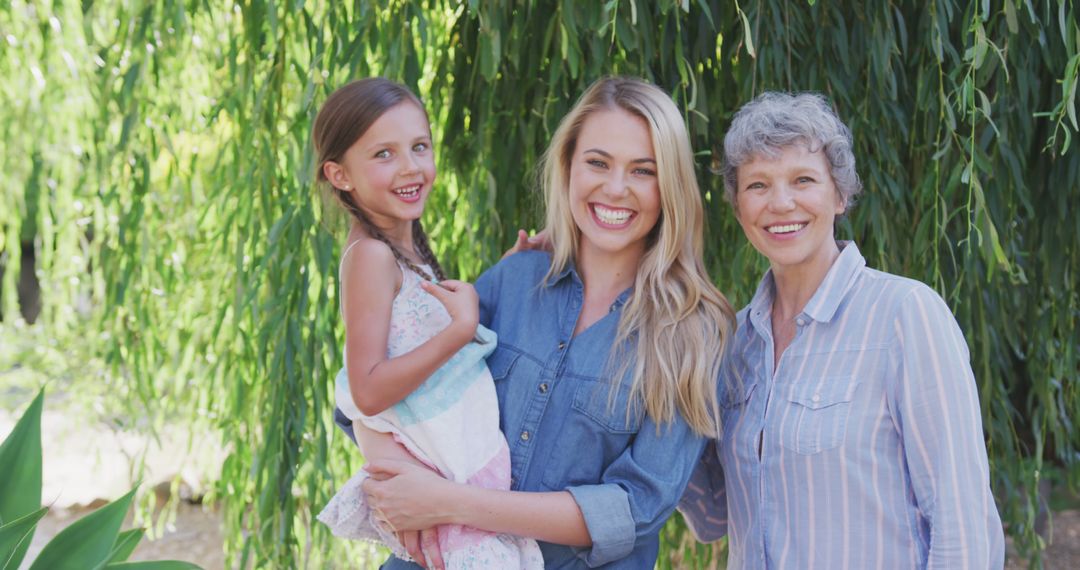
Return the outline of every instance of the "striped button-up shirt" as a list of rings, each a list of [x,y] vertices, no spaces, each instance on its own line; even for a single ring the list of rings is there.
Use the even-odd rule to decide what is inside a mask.
[[[729,534],[729,568],[1002,568],[1005,551],[1002,527],[989,485],[989,471],[974,377],[965,340],[948,307],[932,289],[919,282],[867,268],[855,244],[847,243],[813,297],[796,319],[797,333],[774,369],[771,311],[774,287],[771,271],[765,275],[751,303],[738,314],[738,326],[721,384],[724,432],[715,444],[708,447],[679,506],[693,530],[703,541]]]

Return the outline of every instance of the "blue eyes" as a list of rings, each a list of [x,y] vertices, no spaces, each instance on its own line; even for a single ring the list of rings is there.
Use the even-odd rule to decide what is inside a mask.
[[[423,142],[414,144],[411,148],[412,152],[417,153],[423,153],[429,151],[431,147],[430,143]],[[390,149],[383,149],[374,153],[373,158],[380,159],[386,159],[392,157],[393,153]]]
[[[640,167],[631,170],[632,174],[640,176],[655,176],[656,172],[651,169]],[[608,169],[608,164],[602,160],[596,159],[586,159],[586,164],[597,168],[604,169]]]

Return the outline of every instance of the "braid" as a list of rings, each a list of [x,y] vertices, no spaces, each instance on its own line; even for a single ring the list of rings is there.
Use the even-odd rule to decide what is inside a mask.
[[[437,279],[441,281],[446,279],[445,273],[432,250],[431,250],[428,238],[419,219],[416,219],[413,225],[413,235],[414,245],[421,256],[430,266],[433,270]]]
[[[432,276],[407,258],[402,253],[380,229],[368,219],[365,213],[354,201],[349,193],[336,188],[332,187],[347,210],[360,222],[362,226],[371,236],[387,245],[391,250],[396,260],[425,280],[432,280]],[[432,268],[436,271],[437,275],[441,274],[441,269],[436,264],[432,264]],[[414,237],[416,233],[415,227],[419,224],[418,220],[414,225]],[[430,259],[435,259],[432,254]],[[428,257],[422,253],[422,257]]]

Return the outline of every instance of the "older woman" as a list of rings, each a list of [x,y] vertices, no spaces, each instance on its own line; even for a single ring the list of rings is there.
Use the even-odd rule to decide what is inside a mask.
[[[730,568],[1001,568],[1004,553],[1002,528],[991,492],[979,404],[965,340],[948,307],[934,291],[922,283],[869,268],[855,243],[834,240],[834,222],[851,204],[861,188],[851,148],[851,134],[820,95],[765,93],[739,110],[725,139],[724,189],[748,240],[771,263],[752,300],[737,316],[738,325],[721,385],[723,435],[708,448],[679,507],[700,539],[713,541],[728,531]]]

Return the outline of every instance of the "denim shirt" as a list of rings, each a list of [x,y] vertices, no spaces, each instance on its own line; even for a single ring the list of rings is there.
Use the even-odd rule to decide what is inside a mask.
[[[623,305],[631,293],[625,290],[612,305],[608,314],[576,336],[572,335],[584,301],[584,287],[575,269],[567,268],[546,285],[542,282],[550,264],[550,254],[529,251],[510,256],[483,274],[475,284],[480,298],[480,323],[498,333],[498,346],[487,359],[499,400],[500,426],[509,443],[512,467],[511,489],[530,492],[569,491],[581,509],[593,546],[582,548],[539,542],[547,568],[653,568],[658,553],[660,529],[674,509],[706,442],[680,418],[658,427],[644,413],[640,404],[628,411],[629,378],[622,380],[612,396],[608,362]],[[384,568],[411,567],[392,559]]]

